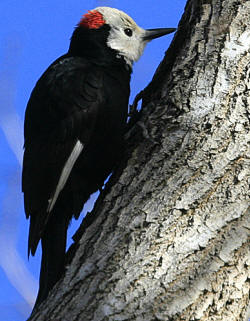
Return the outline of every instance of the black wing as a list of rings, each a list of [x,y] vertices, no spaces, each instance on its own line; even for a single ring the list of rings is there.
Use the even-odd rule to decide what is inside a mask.
[[[103,79],[101,69],[94,66],[82,58],[65,56],[60,58],[51,65],[38,81],[32,93],[26,109],[24,130],[25,142],[25,147],[23,164],[22,187],[24,194],[24,201],[26,216],[30,218],[30,227],[28,251],[34,255],[39,241],[49,218],[52,209],[60,192],[57,188],[66,164],[70,157],[77,152],[73,157],[77,158],[84,147],[88,142],[91,136],[95,123],[100,105],[104,103],[102,92]],[[74,151],[77,147],[82,147],[75,152]],[[71,168],[67,169],[70,173]],[[64,181],[68,178],[63,177]]]

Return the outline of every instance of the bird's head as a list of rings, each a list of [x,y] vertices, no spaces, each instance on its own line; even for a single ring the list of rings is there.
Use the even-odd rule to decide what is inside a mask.
[[[151,40],[173,32],[177,29],[171,28],[150,29],[146,30],[138,26],[133,19],[123,12],[117,9],[108,7],[98,7],[84,15],[78,25],[78,28],[82,28],[90,30],[100,30],[108,27],[108,32],[106,40],[106,45],[110,48],[116,51],[117,55],[123,57],[127,64],[131,65],[140,58],[147,43]]]

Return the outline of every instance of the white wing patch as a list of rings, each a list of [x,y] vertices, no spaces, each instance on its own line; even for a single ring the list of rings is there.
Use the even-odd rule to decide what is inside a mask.
[[[52,198],[47,202],[49,202],[47,210],[49,213],[52,210],[59,195],[59,194],[64,187],[70,174],[72,169],[82,150],[84,146],[78,139],[70,155],[65,164],[60,176],[60,178],[55,191]]]

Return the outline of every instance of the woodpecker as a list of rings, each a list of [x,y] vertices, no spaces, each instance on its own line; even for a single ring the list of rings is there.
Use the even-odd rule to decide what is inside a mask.
[[[42,253],[39,287],[35,308],[46,298],[49,292],[62,275],[64,270],[67,229],[70,221],[73,217],[77,218],[89,197],[103,185],[104,181],[114,168],[122,151],[123,141],[127,120],[128,102],[130,91],[130,80],[133,63],[139,59],[146,44],[153,39],[174,32],[175,28],[143,29],[136,24],[133,19],[123,12],[117,9],[106,7],[98,7],[84,15],[76,27],[72,35],[68,52],[53,62],[42,75],[36,84],[32,92],[25,112],[24,135],[25,140],[22,179],[22,186],[26,216],[30,221],[28,244],[28,255],[35,255],[38,244],[41,239]]]

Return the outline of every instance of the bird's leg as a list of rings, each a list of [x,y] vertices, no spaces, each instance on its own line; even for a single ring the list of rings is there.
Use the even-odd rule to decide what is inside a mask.
[[[143,97],[143,89],[141,92],[137,94],[134,100],[132,105],[129,106],[129,114],[128,112],[129,122],[128,120],[125,136],[125,140],[126,140],[130,137],[131,137],[134,130],[136,124],[139,120],[141,116],[141,109],[140,112],[137,108],[138,103]]]
[[[138,102],[143,98],[144,90],[143,90],[139,92],[136,96],[134,100],[132,105],[129,106],[129,112],[128,116],[131,117],[132,117],[139,112],[137,109]]]
[[[158,144],[154,139],[149,133],[148,130],[145,125],[140,119],[142,114],[142,109],[138,110],[137,108],[138,102],[142,99],[143,99],[144,94],[144,90],[141,90],[136,96],[134,100],[132,105],[129,106],[129,112],[128,116],[130,117],[127,127],[127,130],[125,136],[125,140],[127,140],[132,136],[134,132],[136,127],[140,127],[142,134],[142,135],[145,139]]]

